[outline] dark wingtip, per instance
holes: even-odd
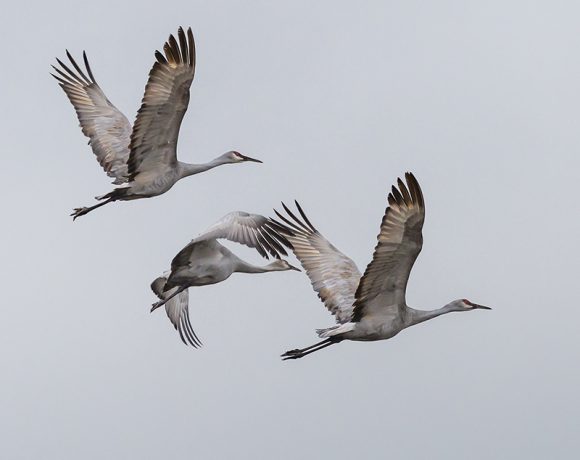
[[[90,78],[92,82],[96,84],[96,80],[92,72],[92,70],[89,64],[87,55],[85,50],[83,50],[83,60],[88,73]]]
[[[53,73],[51,72],[48,73],[55,78],[59,83],[60,86],[64,88],[64,87],[66,84],[66,82],[64,80]],[[52,67],[54,67],[53,65]]]
[[[306,227],[298,221],[299,225],[296,223],[291,221],[275,209],[273,210],[279,218],[285,223],[284,227],[288,226],[293,231],[300,233],[304,233],[305,231],[309,231],[307,227]],[[282,201],[281,203],[284,209],[288,214],[292,218],[296,219],[286,205]]]
[[[302,208],[297,200],[295,200],[295,204],[300,214],[306,223],[314,233],[317,233],[317,230],[309,220]]]
[[[393,196],[395,200],[398,205],[402,205],[404,202],[403,196],[402,195],[400,191],[393,185],[391,189],[391,193]]]
[[[155,51],[155,56],[157,60],[160,64],[167,64],[167,61],[164,55],[158,50]]]
[[[424,199],[423,195],[422,190],[418,181],[415,176],[412,172],[405,172],[405,178],[409,187],[409,190],[416,200],[419,206],[424,207]]]

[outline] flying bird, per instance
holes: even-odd
[[[362,341],[373,341],[389,339],[406,328],[447,313],[491,308],[463,299],[455,300],[439,309],[431,311],[417,310],[408,306],[405,297],[407,282],[414,263],[423,245],[422,231],[425,215],[424,199],[420,186],[413,174],[405,173],[406,185],[399,177],[397,187],[393,186],[388,196],[388,206],[383,217],[373,258],[362,277],[354,262],[335,247],[313,226],[297,201],[296,206],[302,219],[293,214],[282,202],[287,217],[274,210],[283,223],[275,221],[277,232],[281,229],[310,279],[314,289],[325,306],[335,317],[338,324],[331,327],[317,330],[317,335],[324,340],[307,347],[288,351],[282,355],[284,360],[301,358],[309,354],[345,340]]]
[[[280,254],[288,255],[282,244],[292,247],[285,237],[281,235],[281,230],[275,222],[261,215],[237,211],[229,213],[185,246],[172,260],[171,270],[154,280],[150,287],[160,300],[152,305],[151,312],[164,305],[169,319],[178,331],[183,342],[198,348],[201,344],[190,323],[188,308],[188,287],[201,286],[219,283],[230,277],[234,272],[255,274],[278,271],[299,270],[280,258]],[[277,259],[265,266],[256,266],[241,259],[216,240],[223,239],[242,244],[255,249],[264,258],[269,259],[269,254]]]
[[[100,164],[117,187],[112,191],[96,198],[99,203],[89,207],[76,208],[72,214],[73,220],[97,208],[114,201],[125,201],[156,196],[167,192],[176,182],[185,177],[200,173],[221,165],[249,161],[261,163],[261,161],[244,155],[236,151],[229,151],[207,163],[193,164],[178,161],[176,151],[180,127],[190,99],[190,87],[195,74],[196,57],[193,33],[190,28],[185,33],[180,26],[176,39],[172,34],[163,46],[164,54],[155,51],[156,61],[151,69],[140,108],[133,128],[125,116],[108,99],[96,81],[85,53],[83,51],[84,72],[67,50],[66,54],[73,69],[57,58],[58,67],[52,66],[56,73],[51,75],[57,79],[76,111],[83,134],[89,138],[89,143]]]

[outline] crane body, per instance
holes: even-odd
[[[388,206],[385,212],[373,257],[362,276],[353,261],[326,240],[310,222],[300,205],[295,202],[302,220],[283,204],[287,216],[275,211],[282,222],[275,221],[283,235],[287,238],[291,248],[308,275],[314,289],[330,312],[335,315],[338,325],[317,330],[318,337],[325,339],[306,348],[289,350],[281,356],[285,359],[297,359],[344,340],[359,341],[373,341],[390,339],[406,328],[448,313],[491,308],[473,303],[466,299],[455,300],[439,309],[428,311],[414,309],[407,305],[405,298],[407,284],[412,267],[423,245],[422,230],[425,213],[423,194],[417,180],[411,173],[406,173],[406,185],[400,178],[388,196]]]
[[[291,245],[284,236],[274,231],[277,226],[272,220],[260,215],[237,211],[229,213],[185,246],[172,260],[171,269],[153,281],[151,288],[160,300],[153,304],[151,311],[165,305],[167,314],[171,321],[179,332],[184,343],[197,347],[201,345],[190,324],[188,309],[188,288],[215,284],[226,280],[234,273],[258,274],[277,271],[300,270],[279,257],[288,254],[282,245]],[[216,240],[225,239],[245,245],[255,249],[265,258],[274,257],[274,261],[264,266],[253,265],[243,260]]]
[[[142,102],[133,127],[128,120],[108,99],[96,81],[85,52],[83,56],[85,68],[84,72],[67,50],[67,54],[72,69],[57,58],[58,66],[53,66],[55,77],[75,108],[83,134],[87,136],[93,151],[107,175],[114,179],[113,184],[121,186],[108,193],[95,198],[101,202],[92,206],[77,208],[72,212],[73,220],[111,202],[118,201],[127,201],[158,196],[170,190],[176,182],[186,177],[204,172],[222,165],[239,163],[248,161],[261,163],[261,161],[244,155],[236,151],[229,151],[204,164],[194,164],[177,161],[177,143],[182,120],[188,107],[190,96],[190,87],[194,77],[196,61],[194,38],[190,27],[185,33],[180,26],[176,39],[172,34],[164,46],[164,53],[155,52],[156,61],[151,69]]]

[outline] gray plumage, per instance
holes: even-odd
[[[128,172],[127,162],[130,152],[129,147],[132,129],[131,124],[122,112],[117,109],[108,99],[96,81],[91,70],[86,54],[83,51],[83,58],[88,77],[81,69],[67,50],[66,55],[76,71],[72,70],[57,58],[60,68],[53,66],[58,75],[53,75],[59,82],[75,109],[83,134],[89,138],[89,143],[98,161],[109,177],[114,179],[113,184],[119,185],[127,182]]]
[[[282,355],[284,359],[297,359],[343,340],[370,341],[389,339],[405,328],[453,311],[469,311],[475,309],[490,309],[463,299],[456,300],[437,310],[429,311],[415,310],[406,304],[405,292],[411,269],[422,247],[422,231],[425,215],[425,209],[422,191],[413,174],[405,173],[406,184],[399,178],[388,197],[388,206],[383,217],[372,261],[368,265],[362,277],[352,260],[347,257],[326,240],[313,226],[298,203],[296,204],[301,220],[283,204],[287,217],[276,211],[277,216],[284,222],[276,222],[288,240],[310,279],[313,287],[327,308],[336,316],[337,326],[317,330],[318,335],[324,340],[306,348],[290,350]]]
[[[200,286],[218,283],[227,279],[235,272],[246,273],[262,273],[274,271],[299,270],[279,257],[287,254],[282,244],[291,246],[284,236],[280,235],[278,225],[264,216],[239,211],[229,213],[185,246],[172,260],[171,269],[152,283],[151,288],[160,300],[153,304],[151,311],[165,305],[167,314],[172,323],[179,332],[183,342],[199,348],[201,343],[193,331],[189,319],[187,289],[193,286]],[[255,266],[244,261],[218,242],[217,239],[225,239],[256,249],[264,258],[275,257],[275,261],[265,266]]]
[[[87,136],[95,156],[107,174],[114,179],[113,184],[122,186],[97,198],[101,202],[91,207],[76,208],[72,214],[74,219],[110,202],[131,200],[152,197],[165,193],[180,179],[209,170],[220,165],[250,161],[262,162],[231,150],[205,164],[191,164],[177,161],[177,145],[180,127],[190,99],[190,88],[195,73],[196,57],[193,33],[189,27],[186,34],[180,26],[177,41],[172,34],[164,46],[164,53],[155,52],[156,60],[150,72],[143,98],[135,123],[132,128],[126,117],[109,101],[96,81],[85,52],[83,56],[85,71],[79,66],[68,51],[66,53],[72,68],[57,59],[59,67],[53,66],[55,77],[75,108],[83,134]]]

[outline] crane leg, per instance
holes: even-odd
[[[301,349],[296,349],[290,350],[281,355],[283,360],[296,359],[301,358],[309,354],[327,347],[341,341],[333,338],[329,338],[322,341],[314,344],[308,347]]]
[[[116,201],[111,198],[107,199],[107,200],[90,207],[75,208],[72,213],[71,216],[73,217],[73,221],[78,217],[82,216],[92,211],[93,210],[105,205],[106,204],[114,201]]]
[[[180,286],[176,291],[166,298],[162,299],[157,302],[152,304],[151,312],[152,312],[156,309],[164,305],[171,299],[182,292],[186,289],[187,289],[187,286]]]

